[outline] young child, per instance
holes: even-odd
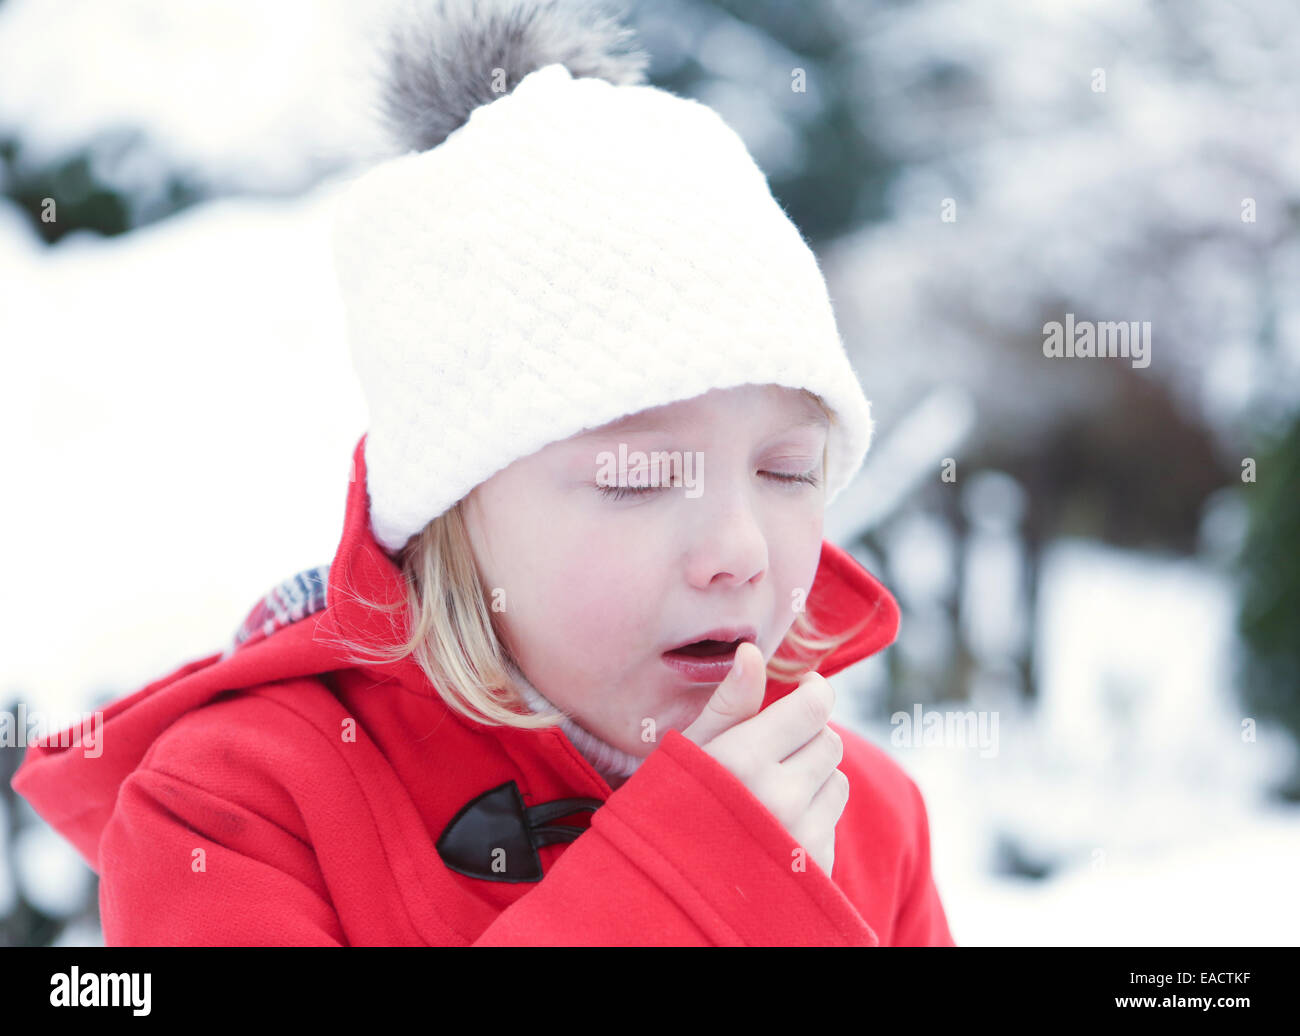
[[[873,435],[869,407],[842,347],[818,264],[736,135],[709,108],[643,84],[643,61],[611,20],[539,4],[529,17],[492,21],[477,4],[466,26],[445,11],[393,38],[386,109],[412,148],[352,182],[339,203],[334,247],[353,354],[372,420],[355,449],[342,536],[333,561],[274,588],[222,651],[194,661],[107,708],[95,757],[74,747],[32,747],[12,784],[99,872],[101,916],[107,945],[954,945],[930,871],[927,812],[916,784],[880,750],[828,720],[834,696],[825,678],[892,643],[900,616],[892,596],[846,552],[821,538],[824,508],[859,469]],[[479,40],[476,50],[447,54],[449,40]]]

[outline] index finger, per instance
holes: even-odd
[[[720,742],[738,736],[750,742],[750,748],[761,758],[779,762],[807,744],[829,721],[834,700],[834,690],[819,673],[809,673],[804,676],[797,687],[752,717],[734,726],[716,738]]]

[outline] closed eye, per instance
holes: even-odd
[[[617,500],[632,496],[640,496],[660,492],[673,486],[657,486],[635,487],[597,485],[597,489],[606,497]],[[770,472],[759,472],[771,481],[795,487],[801,485],[820,486],[820,479],[815,471],[798,475]]]

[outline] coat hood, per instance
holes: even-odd
[[[405,587],[398,565],[375,540],[371,528],[362,436],[354,450],[342,535],[332,563],[294,575],[262,598],[223,649],[192,661],[105,708],[94,756],[81,748],[79,738],[56,735],[29,747],[11,787],[71,843],[98,873],[100,836],[114,811],[122,782],[142,764],[156,739],[183,715],[212,702],[217,696],[270,683],[353,668],[352,653],[344,641],[387,644],[403,639]],[[823,540],[818,570],[806,604],[811,619],[827,634],[853,633],[816,668],[826,677],[887,647],[897,636],[900,614],[892,594],[847,552]],[[366,666],[376,679],[396,679],[412,691],[436,697],[436,691],[410,656],[396,662]],[[769,679],[765,705],[790,692],[796,684]],[[447,709],[454,721],[470,726],[472,722]],[[399,605],[393,611],[375,605]]]

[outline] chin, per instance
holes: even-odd
[[[656,720],[656,733],[658,741],[662,741],[669,730],[683,731],[696,721],[702,713],[709,696],[702,696],[697,702],[683,702],[675,704],[667,710],[666,714]],[[714,688],[708,687],[710,696]]]

